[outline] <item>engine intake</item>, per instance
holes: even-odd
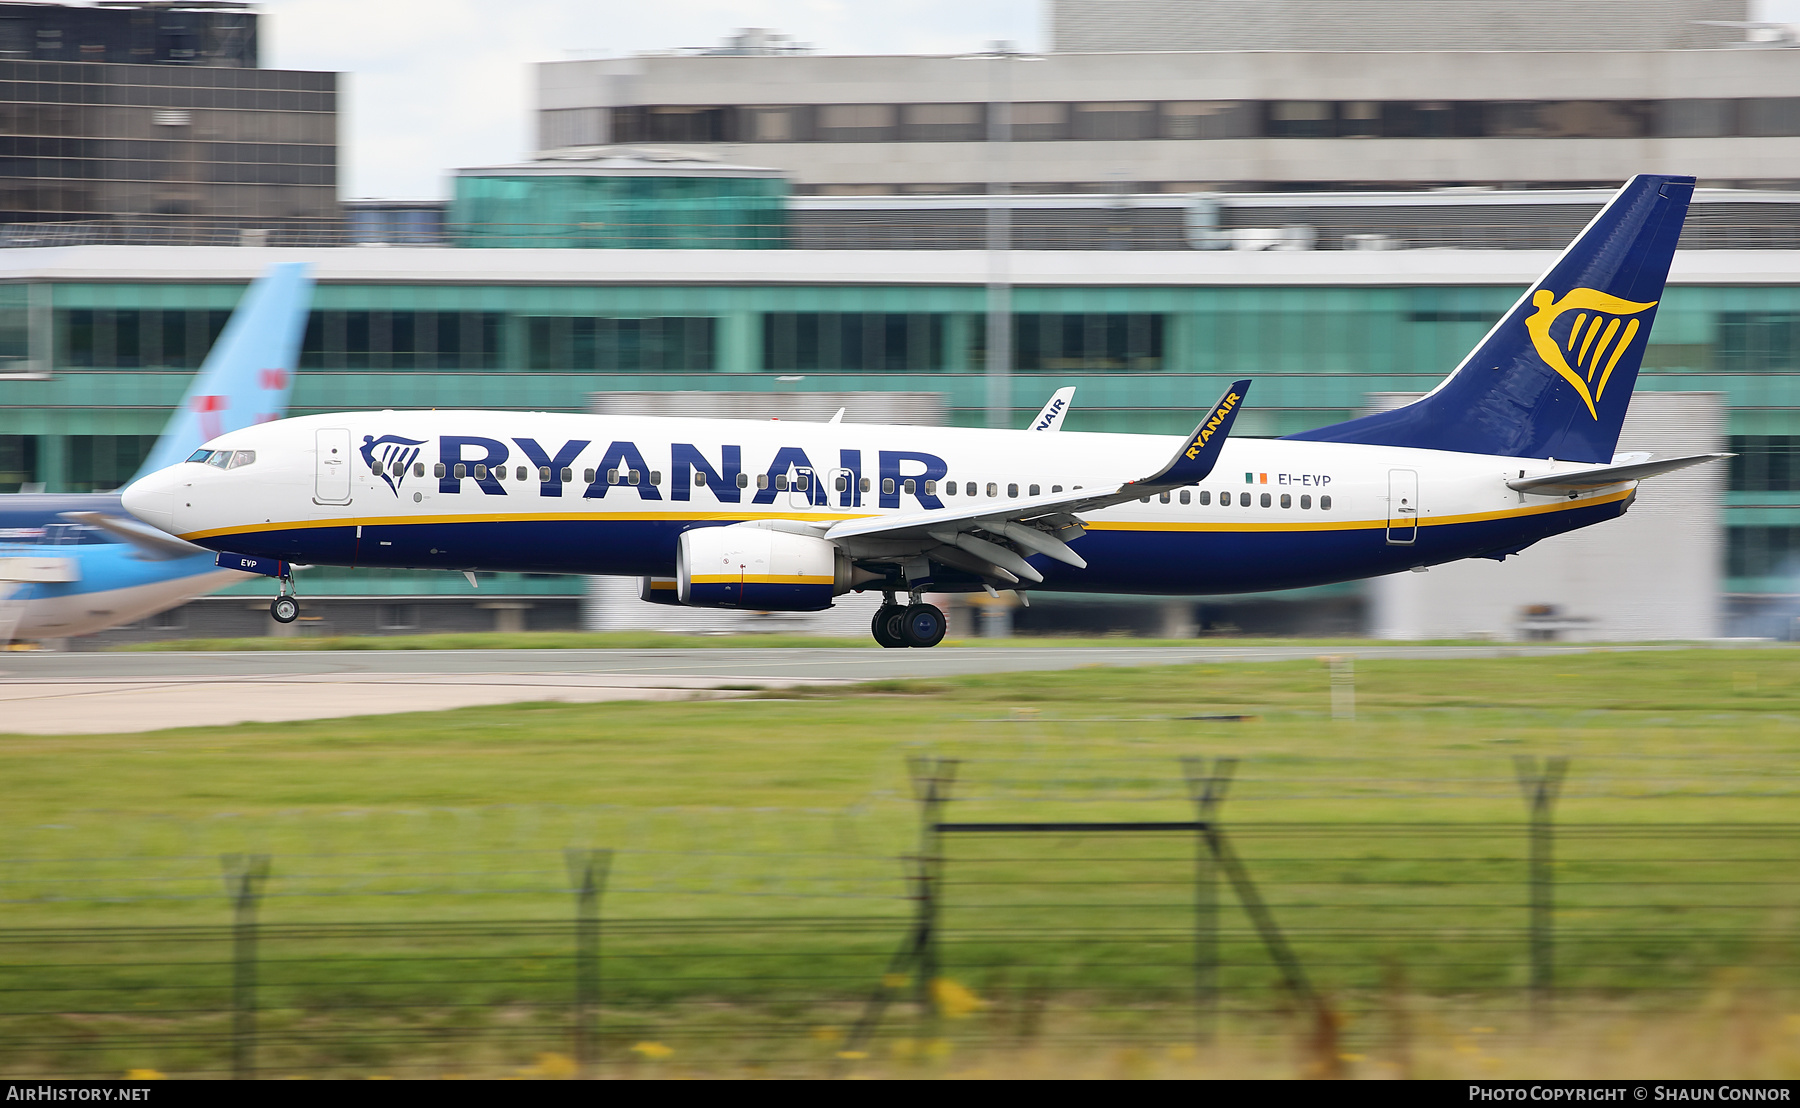
[[[849,560],[836,545],[819,538],[751,526],[736,525],[688,530],[679,537],[677,565],[677,596],[683,605],[775,611],[816,611],[831,607],[833,597],[851,590],[852,568]]]

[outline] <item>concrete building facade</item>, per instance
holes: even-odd
[[[980,193],[997,177],[1023,193],[1403,189],[1480,185],[1527,187],[1615,185],[1637,171],[1693,173],[1709,186],[1789,187],[1800,178],[1800,55],[1781,49],[1706,50],[1258,51],[1051,54],[1038,59],[1009,61],[946,57],[656,56],[543,63],[538,68],[537,143],[543,151],[618,144],[660,147],[787,171],[800,194]],[[987,142],[996,102],[1008,102],[1010,143]]]

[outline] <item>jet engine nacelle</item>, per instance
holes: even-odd
[[[832,543],[819,538],[758,527],[737,525],[688,530],[679,539],[676,584],[680,604],[696,606],[789,611],[815,611],[831,607],[833,597],[850,590],[853,572],[848,558]]]
[[[660,577],[642,577],[640,581],[640,597],[644,602],[672,606],[681,606],[678,594],[677,582],[674,578]]]

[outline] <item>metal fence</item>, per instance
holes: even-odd
[[[1031,1046],[1071,1053],[1105,1044],[1194,1052],[1216,1041],[1305,1040],[1315,1065],[1392,1050],[1405,1011],[1517,1040],[1590,1011],[1687,1009],[1722,989],[1777,1005],[1800,989],[1800,823],[1555,822],[1565,762],[1517,761],[1518,819],[1451,822],[1232,820],[1229,796],[1237,765],[1224,759],[1163,766],[1154,810],[1070,804],[1082,767],[1030,806],[1010,778],[1019,763],[917,758],[912,765],[913,801],[890,797],[886,832],[857,826],[854,812],[814,812],[759,832],[762,810],[668,813],[710,848],[665,851],[656,835],[620,830],[616,849],[524,850],[490,821],[439,848],[389,850],[380,825],[308,826],[291,853],[186,854],[156,833],[111,857],[10,857],[0,893],[0,1071],[7,1075],[115,1076],[132,1068],[198,1076],[528,1074],[621,1075],[683,1066],[700,1072],[839,1073]],[[1084,779],[1101,792],[1143,791],[1141,779]]]

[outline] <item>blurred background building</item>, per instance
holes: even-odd
[[[1056,48],[1038,60],[1006,53],[969,58],[834,58],[748,31],[715,49],[539,66],[536,157],[519,164],[455,170],[451,199],[356,201],[307,224],[217,217],[155,223],[128,207],[55,223],[0,215],[0,488],[103,489],[131,473],[244,284],[272,260],[308,260],[317,268],[294,414],[387,406],[608,410],[620,403],[694,406],[697,393],[802,416],[841,393],[932,397],[933,421],[1021,426],[1057,386],[1078,385],[1068,429],[1177,433],[1234,375],[1257,380],[1255,402],[1237,425],[1241,435],[1279,435],[1350,417],[1385,394],[1415,394],[1435,385],[1627,176],[1644,170],[1697,173],[1698,193],[1638,385],[1646,410],[1701,413],[1738,459],[1710,477],[1656,479],[1627,523],[1659,530],[1595,554],[1550,546],[1489,567],[1507,583],[1437,571],[1371,587],[1360,583],[1255,598],[1045,598],[1011,614],[1020,630],[1666,636],[1790,633],[1800,589],[1800,53],[1754,40],[1747,5],[1723,0],[1466,3],[1403,41],[1393,29],[1424,9],[1410,0],[1366,4],[1063,0],[1050,6]],[[490,575],[472,592],[460,575],[318,569],[302,576],[306,633],[609,626],[579,578]],[[1660,547],[1695,601],[1659,623],[1607,622],[1573,593],[1593,566]],[[265,588],[241,586],[112,637],[269,632]],[[331,120],[330,74],[281,75],[269,110],[209,107],[274,125],[286,112]],[[1450,618],[1447,596],[1480,594],[1489,607],[1427,626],[1422,611]],[[321,79],[305,103],[281,83]],[[1004,291],[1005,326],[992,330],[986,316]],[[990,364],[991,335],[1010,346],[1005,365]],[[74,71],[151,69],[92,61]],[[25,187],[5,161],[0,188]]]
[[[187,234],[200,227],[227,239],[248,231],[254,240],[275,228],[300,228],[338,219],[336,74],[258,69],[257,15],[244,3],[119,3],[93,7],[0,3],[0,219],[9,244],[29,245],[35,223],[105,223],[116,236],[127,223],[148,242],[161,229]]]

